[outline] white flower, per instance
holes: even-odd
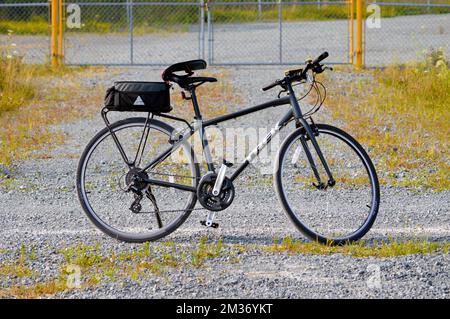
[[[8,59],[12,59],[12,55],[6,55],[7,60]]]
[[[11,47],[16,47],[17,46],[16,43],[11,43]]]

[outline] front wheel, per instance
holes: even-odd
[[[311,142],[301,127],[289,135],[283,143],[277,155],[274,178],[276,190],[281,203],[288,216],[297,228],[310,239],[318,242],[338,245],[355,241],[364,236],[374,223],[378,211],[380,198],[379,183],[375,169],[368,155],[358,142],[344,131],[330,125],[318,124],[314,126],[317,141],[336,182],[335,186],[319,187],[317,179],[313,171],[311,163],[315,163],[321,181],[327,184],[328,178]],[[308,150],[311,156],[308,160]]]

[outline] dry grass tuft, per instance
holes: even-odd
[[[400,242],[391,240],[387,242],[375,243],[368,245],[362,241],[342,246],[325,245],[315,242],[304,242],[295,240],[290,237],[286,237],[282,241],[274,240],[274,243],[265,249],[271,252],[285,252],[291,254],[309,254],[320,255],[341,254],[356,257],[371,257],[384,258],[418,254],[423,255],[438,253],[448,254],[450,243],[446,242],[436,242],[411,240]]]

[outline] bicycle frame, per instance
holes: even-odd
[[[303,116],[290,81],[288,81],[286,86],[290,95],[284,97],[231,113],[211,119],[203,121],[196,95],[194,86],[190,91],[192,103],[194,108],[195,116],[195,122],[191,126],[187,121],[172,116],[161,114],[154,114],[154,115],[178,120],[186,123],[191,130],[182,136],[142,169],[142,171],[147,171],[168,157],[193,135],[198,131],[201,139],[203,152],[208,166],[208,171],[215,172],[215,170],[205,133],[205,128],[211,126],[233,119],[269,108],[289,104],[291,104],[291,107],[276,124],[262,141],[250,152],[246,158],[229,178],[232,182],[241,174],[250,163],[269,143],[274,136],[294,118],[296,119],[296,126],[304,128],[307,136],[311,141],[328,176],[328,185],[333,186],[334,180],[325,159],[315,138],[313,130],[310,125]],[[195,187],[159,180],[149,178],[142,180],[150,184],[165,187],[171,187],[185,191],[196,192],[197,190]],[[324,185],[321,181],[315,164],[304,138],[301,142],[315,176],[318,181],[318,185]],[[134,163],[129,161],[120,143],[114,133],[110,130],[112,137],[120,152],[123,159],[129,167],[133,167]],[[106,116],[107,111],[102,110],[102,116],[109,129],[109,122]]]

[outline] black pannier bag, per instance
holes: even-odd
[[[172,108],[170,105],[170,85],[164,82],[142,82],[124,81],[114,82],[114,86],[107,90],[105,98],[105,106],[112,111],[126,111],[141,112],[164,113],[170,112]]]

